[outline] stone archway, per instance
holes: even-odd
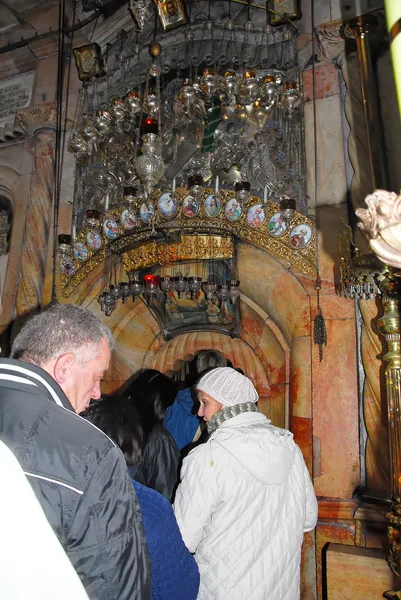
[[[226,358],[230,360],[235,367],[240,367],[253,382],[259,394],[259,408],[270,418],[270,409],[269,405],[270,395],[270,384],[267,373],[260,360],[253,349],[243,340],[239,338],[233,339],[217,332],[205,331],[187,333],[176,337],[162,346],[155,355],[150,348],[151,359],[149,361],[145,356],[145,362],[150,367],[165,372],[173,371],[177,368],[177,364],[184,360],[190,360],[199,350],[215,349],[221,351]],[[283,417],[285,420],[285,405],[282,407]]]
[[[241,300],[242,337],[233,339],[226,335],[208,331],[185,333],[167,342],[163,339],[157,322],[146,304],[138,300],[133,306],[120,305],[107,322],[111,329],[115,340],[115,347],[108,375],[102,391],[109,393],[119,389],[137,370],[152,367],[164,372],[172,371],[176,362],[192,356],[199,350],[213,348],[220,350],[236,367],[240,367],[253,381],[261,398],[260,405],[263,411],[277,426],[288,427],[290,414],[289,405],[289,388],[290,382],[289,363],[289,348],[277,326],[270,320],[266,314],[249,299],[243,296]],[[100,312],[98,302],[88,302],[91,309],[96,313]]]

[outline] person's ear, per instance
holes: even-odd
[[[57,383],[61,384],[65,383],[68,378],[70,370],[76,360],[75,353],[69,352],[60,356],[56,361],[54,367],[54,377]]]

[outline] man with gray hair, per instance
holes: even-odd
[[[11,350],[11,359],[0,360],[0,439],[6,443],[16,456],[39,500],[46,515],[88,592],[89,597],[98,600],[130,600],[134,598],[146,600],[150,598],[150,567],[139,505],[121,452],[111,440],[90,423],[77,415],[89,406],[89,400],[101,398],[100,383],[109,365],[113,341],[110,331],[89,311],[73,305],[56,305],[33,317],[16,337]]]

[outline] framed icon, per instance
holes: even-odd
[[[143,202],[140,208],[139,214],[141,219],[143,223],[147,224],[151,223],[155,216],[155,211],[153,205],[149,203]]]
[[[93,43],[73,49],[74,56],[79,79],[82,81],[88,80],[94,77],[99,77],[105,74],[103,60],[100,45]]]
[[[164,31],[186,24],[188,21],[184,6],[182,0],[153,0],[155,4],[162,27]]]
[[[103,242],[101,234],[98,232],[93,230],[89,230],[86,236],[86,240],[89,247],[93,250],[97,250],[101,248]]]
[[[271,26],[281,25],[292,20],[299,20],[302,16],[300,5],[300,0],[268,0],[267,5],[267,9],[269,12],[269,22]]]
[[[76,267],[73,260],[69,257],[65,257],[60,260],[60,268],[63,273],[68,276],[71,276],[75,274],[76,268]]]

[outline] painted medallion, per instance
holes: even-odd
[[[287,228],[286,224],[282,218],[280,212],[278,212],[273,215],[269,221],[268,226],[268,230],[270,235],[274,237],[278,237],[282,236],[286,232]]]
[[[256,204],[251,207],[248,211],[247,216],[247,221],[248,225],[254,228],[259,228],[264,223],[265,219],[265,212],[262,204]]]
[[[166,219],[170,219],[174,218],[177,213],[178,209],[178,205],[177,201],[174,197],[171,192],[164,192],[160,197],[157,203],[157,209],[159,213],[162,217]]]
[[[229,220],[233,222],[238,220],[241,217],[242,213],[242,208],[241,206],[235,197],[228,201],[225,207],[225,217]]]
[[[76,269],[75,263],[71,257],[65,257],[60,260],[60,268],[63,273],[68,276],[72,276],[75,273]]]
[[[74,256],[78,261],[83,262],[87,260],[89,254],[88,249],[84,243],[80,242],[76,242],[73,247]]]
[[[183,203],[183,212],[186,217],[191,218],[196,217],[199,212],[200,208],[200,204],[198,200],[196,200],[193,196],[189,195],[187,195],[184,200]]]
[[[133,229],[136,225],[137,224],[136,217],[136,216],[132,209],[126,209],[121,213],[120,220],[122,225],[124,229],[129,230]]]
[[[87,233],[86,238],[86,240],[89,247],[93,250],[97,250],[101,248],[102,244],[102,237],[100,233],[97,231],[91,230]]]
[[[111,218],[106,218],[103,223],[103,230],[106,236],[110,239],[115,239],[118,237],[119,233],[119,227],[117,221]]]
[[[312,237],[312,231],[309,225],[305,224],[300,224],[294,228],[291,232],[289,241],[292,246],[297,249],[302,248],[308,245]]]
[[[204,202],[204,211],[206,216],[212,218],[217,216],[220,213],[221,207],[220,199],[213,194],[208,196],[207,197]]]
[[[140,208],[140,217],[143,222],[143,223],[147,224],[154,218],[155,214],[155,210],[152,204],[148,204],[144,202],[143,202]]]

